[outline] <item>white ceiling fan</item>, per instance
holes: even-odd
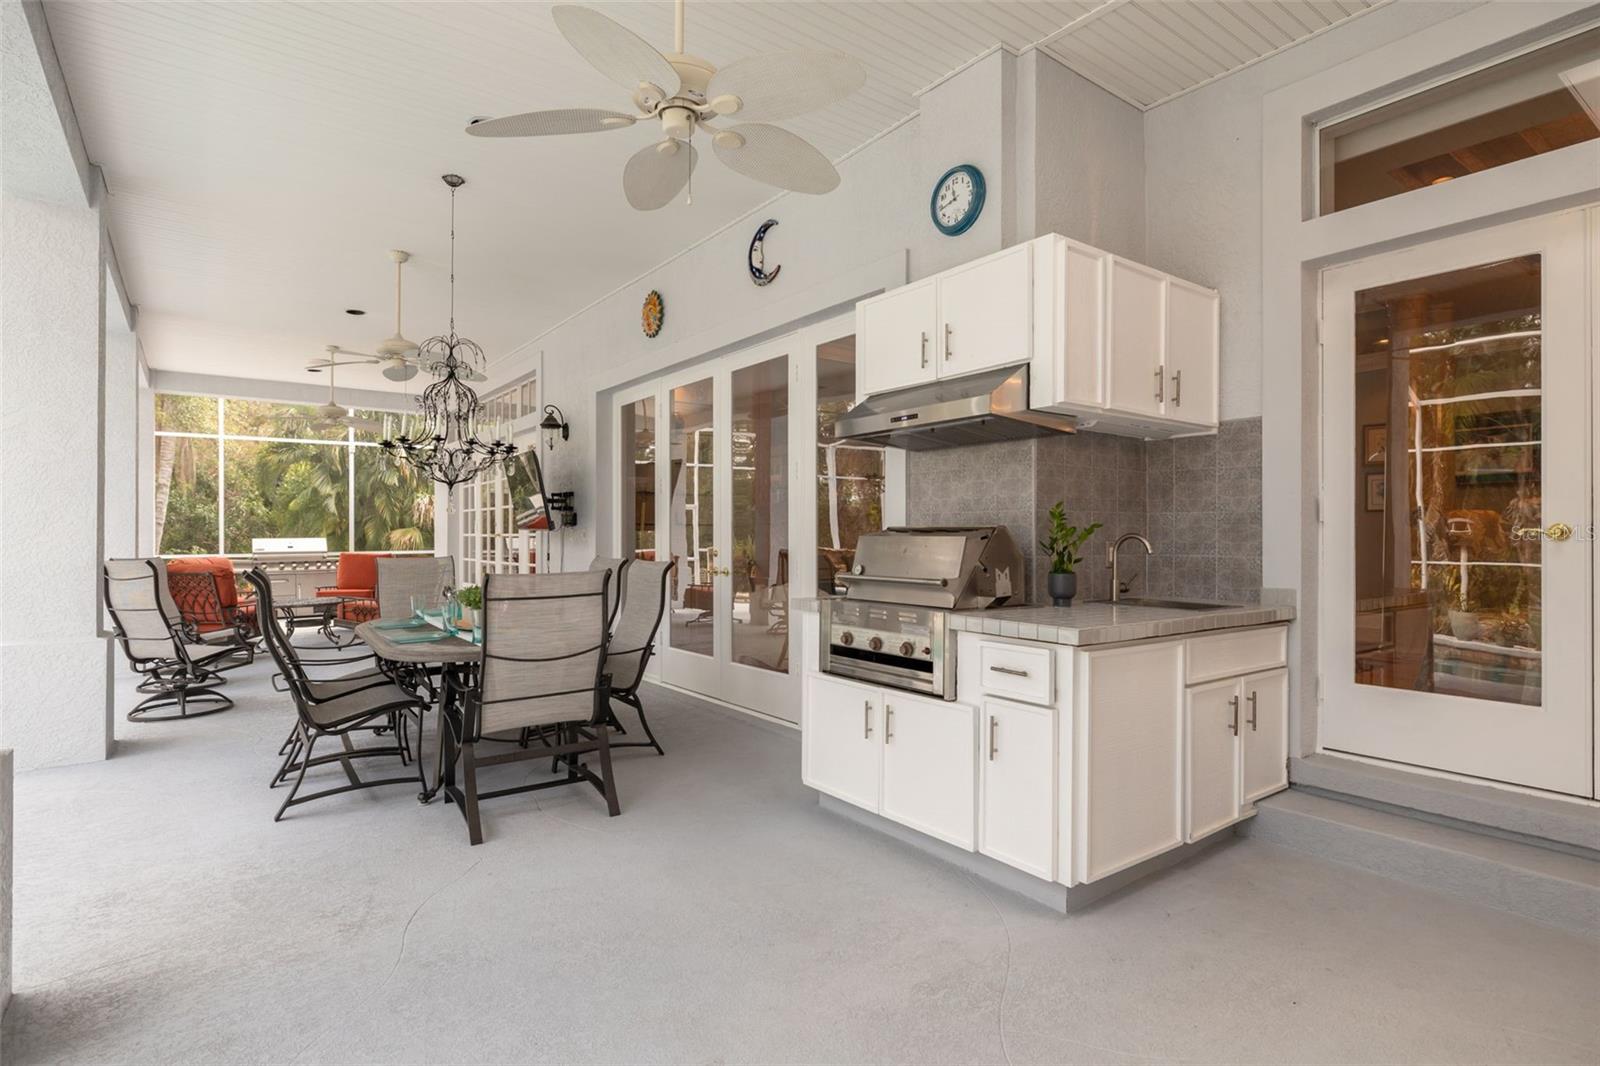
[[[715,155],[730,169],[760,182],[793,191],[820,195],[834,189],[841,179],[830,161],[807,141],[771,123],[824,107],[856,91],[867,80],[864,66],[851,56],[825,51],[788,51],[738,60],[721,68],[684,52],[684,0],[676,0],[674,53],[664,56],[643,39],[602,14],[580,5],[558,5],[551,12],[558,28],[576,50],[598,70],[630,92],[639,115],[596,109],[547,110],[475,121],[466,130],[479,137],[516,137],[597,132],[628,127],[643,119],[658,121],[662,137],[633,155],[623,169],[623,187],[629,203],[639,211],[664,207],[689,182],[698,154],[690,142],[697,128],[710,132]],[[722,117],[737,123],[724,127],[711,124]]]
[[[343,365],[371,364],[376,361],[374,357],[348,352],[336,345],[328,345],[325,349],[327,357],[308,366],[308,370],[316,372],[326,368],[329,376],[329,402],[314,409],[322,422],[361,429],[374,430],[381,428],[376,421],[355,416],[351,413],[349,408],[336,402],[334,392],[336,367]],[[352,355],[358,357],[341,361],[339,355]]]

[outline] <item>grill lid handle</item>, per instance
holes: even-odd
[[[862,581],[890,583],[924,585],[938,587],[947,587],[949,579],[943,578],[904,576],[878,576],[862,574],[840,573],[833,576],[835,580],[845,582]]]

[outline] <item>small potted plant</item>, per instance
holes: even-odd
[[[475,630],[479,623],[479,614],[483,605],[483,593],[480,585],[465,585],[456,592],[456,599],[462,610],[462,627],[471,630]]]
[[[1076,552],[1102,525],[1097,522],[1081,529],[1067,523],[1063,501],[1058,501],[1049,511],[1050,532],[1048,539],[1040,542],[1040,548],[1050,557],[1050,570],[1048,578],[1048,589],[1053,605],[1060,607],[1070,607],[1077,590],[1076,565],[1083,560]]]

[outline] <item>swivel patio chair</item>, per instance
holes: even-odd
[[[223,603],[215,577],[210,573],[195,571],[172,571],[169,566],[167,577],[168,587],[181,615],[181,627],[187,642],[230,651],[229,661],[217,669],[228,670],[253,663],[256,651],[254,618],[239,609],[237,605],[231,608]]]
[[[375,669],[326,680],[310,678],[295,646],[285,637],[272,613],[270,579],[258,569],[246,574],[262,606],[264,642],[283,676],[296,707],[295,732],[273,784],[278,784],[294,773],[294,782],[273,820],[280,821],[290,807],[347,792],[395,784],[419,784],[426,787],[419,758],[418,773],[364,781],[356,771],[354,760],[393,756],[404,766],[411,760],[403,726],[409,714],[421,715],[427,706],[417,697],[400,688],[387,674]],[[308,769],[339,762],[349,783],[301,796],[300,791]],[[389,734],[393,743],[362,747],[353,744],[352,735],[366,730],[378,736],[380,730]],[[337,738],[343,749],[330,755],[314,756],[315,743],[325,738]]]
[[[447,706],[441,735],[447,799],[460,805],[473,845],[483,842],[479,803],[485,799],[588,781],[605,797],[610,816],[620,813],[609,748],[609,680],[604,672],[610,579],[609,571],[543,574],[491,574],[484,585],[483,661],[475,687],[467,691],[459,705]],[[564,761],[568,770],[563,778],[481,792],[477,773],[485,767],[553,756]],[[514,738],[529,730],[542,732],[554,728],[556,743],[533,750],[521,746],[481,756],[478,747],[485,739]],[[592,772],[579,756],[597,753],[601,773]],[[458,752],[464,780],[456,782]]]
[[[198,717],[232,708],[234,702],[209,686],[225,684],[217,666],[235,654],[231,647],[199,653],[184,639],[180,614],[166,584],[166,569],[159,558],[108,559],[102,570],[104,598],[119,643],[133,671],[145,675],[137,690],[150,695],[126,714],[129,721],[156,721]]]

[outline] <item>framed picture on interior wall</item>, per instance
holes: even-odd
[[[1382,474],[1367,474],[1365,484],[1365,509],[1370,512],[1380,512],[1385,509],[1386,499],[1386,476]]]
[[[1362,440],[1362,461],[1364,465],[1383,466],[1386,461],[1388,430],[1387,424],[1372,424],[1363,427]]]

